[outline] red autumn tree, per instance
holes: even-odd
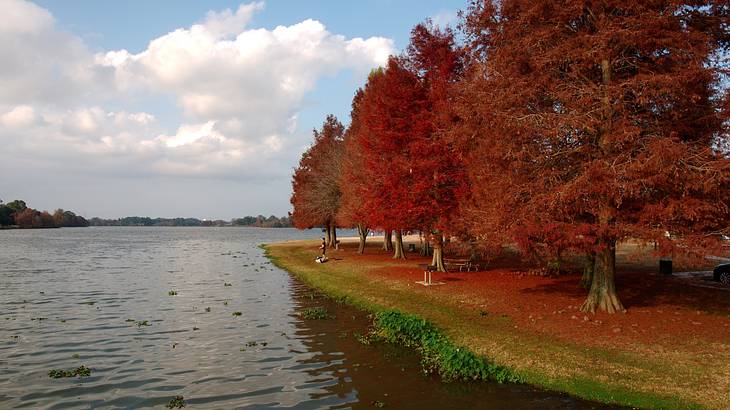
[[[321,130],[314,130],[314,143],[302,156],[298,167],[294,173],[292,182],[293,192],[290,202],[293,206],[292,219],[294,226],[301,229],[310,228],[314,226],[323,226],[326,231],[326,246],[336,247],[336,218],[339,209],[341,196],[339,183],[343,144],[344,127],[334,115],[329,115],[324,122]]]
[[[411,39],[404,58],[405,63],[418,77],[427,94],[429,114],[430,134],[425,138],[415,138],[410,145],[410,167],[419,177],[415,180],[416,190],[420,194],[417,203],[421,217],[421,226],[427,233],[434,250],[432,263],[440,271],[446,271],[443,260],[443,244],[444,234],[449,235],[455,233],[458,204],[457,198],[465,188],[465,175],[462,162],[462,153],[458,144],[454,144],[447,133],[459,120],[452,108],[455,84],[462,78],[464,60],[464,51],[456,43],[451,29],[438,29],[428,19],[425,23],[416,25],[411,33]]]
[[[456,207],[456,191],[460,185],[462,171],[455,146],[444,141],[440,134],[455,120],[449,107],[451,87],[460,75],[462,66],[461,52],[455,44],[453,33],[449,30],[441,30],[428,23],[416,25],[412,32],[411,43],[402,57],[391,57],[385,70],[374,72],[362,93],[358,95],[357,116],[352,117],[350,155],[362,163],[362,173],[350,177],[348,183],[362,200],[361,204],[370,226],[382,228],[386,231],[396,230],[395,258],[403,258],[401,230],[419,230],[430,233],[435,246],[434,262],[440,270],[444,270],[442,251],[443,234]]]
[[[727,138],[718,105],[722,99],[717,66],[709,64],[727,32],[727,4],[726,0],[641,2],[622,0],[597,2],[587,1],[505,0],[473,2],[464,22],[475,62],[465,83],[460,113],[467,120],[458,133],[470,151],[469,171],[473,186],[470,207],[482,203],[487,212],[484,225],[474,218],[473,224],[487,226],[503,238],[530,224],[558,223],[575,236],[575,248],[595,253],[595,265],[589,295],[581,310],[593,312],[597,309],[613,312],[624,310],[614,286],[616,242],[629,238],[660,241],[664,247],[700,244],[702,234],[728,232],[730,209],[720,198],[728,198],[730,183],[729,159],[717,151],[718,139]],[[674,240],[666,240],[665,232],[672,233]]]
[[[341,173],[339,183],[341,194],[341,202],[338,212],[337,219],[339,226],[355,226],[358,232],[359,240],[358,253],[364,253],[367,236],[369,232],[367,209],[363,205],[364,189],[369,183],[363,170],[365,166],[364,159],[358,145],[355,135],[360,131],[359,106],[364,94],[363,89],[358,89],[353,99],[350,125],[346,131],[343,143],[343,154],[341,162]]]
[[[57,226],[54,224],[53,217],[46,211],[41,212],[32,208],[24,208],[23,210],[16,213],[14,215],[15,224],[22,228],[51,228]]]
[[[360,186],[359,195],[362,199],[362,206],[366,213],[368,226],[395,231],[394,258],[404,258],[401,232],[405,229],[416,229],[422,226],[419,197],[414,185],[417,178],[411,165],[411,143],[413,139],[427,138],[430,134],[429,108],[427,94],[416,75],[404,66],[402,59],[391,57],[385,69],[371,73],[358,106],[357,120],[359,124],[352,137],[362,158],[362,178],[366,183]]]

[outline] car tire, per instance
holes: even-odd
[[[719,282],[723,284],[724,285],[729,285],[730,287],[730,272],[721,272],[719,276]]]

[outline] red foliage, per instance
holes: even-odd
[[[391,57],[386,68],[372,73],[364,90],[358,92],[353,103],[352,124],[348,133],[346,155],[348,166],[344,174],[346,203],[358,205],[346,207],[352,221],[353,212],[369,226],[387,229],[412,229],[427,230],[447,228],[449,219],[457,205],[456,194],[463,180],[459,157],[455,146],[444,141],[440,133],[454,121],[449,105],[451,87],[461,73],[462,53],[455,45],[452,31],[440,31],[429,25],[419,25],[414,28],[407,53],[401,57]]]
[[[340,204],[340,189],[339,182],[340,168],[343,146],[344,127],[333,115],[329,115],[325,121],[320,131],[314,130],[314,144],[303,154],[298,167],[293,176],[293,191],[291,202],[293,206],[292,219],[294,226],[302,229],[317,226],[329,226],[335,220]]]
[[[468,123],[456,134],[472,150],[469,165],[473,188],[471,200],[466,206],[474,217],[488,208],[488,225],[475,222],[477,234],[485,235],[497,229],[511,236],[520,231],[549,230],[554,222],[570,232],[579,227],[589,230],[580,246],[592,245],[592,251],[603,252],[625,237],[659,240],[669,231],[688,244],[699,244],[698,236],[713,232],[727,232],[730,209],[720,198],[728,198],[730,183],[729,159],[712,150],[723,131],[716,95],[716,70],[707,63],[718,41],[709,26],[713,8],[697,8],[702,2],[679,1],[655,3],[620,1],[600,3],[511,0],[499,3],[476,2],[464,22],[476,61],[464,86],[461,113]]]

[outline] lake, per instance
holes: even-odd
[[[271,264],[258,246],[262,243],[320,237],[320,231],[298,231],[291,229],[216,228],[99,227],[44,230],[0,230],[0,408],[163,408],[174,396],[183,396],[188,408],[408,408],[435,409],[452,408],[571,409],[604,407],[526,386],[483,383],[441,383],[436,377],[422,375],[417,354],[394,346],[361,344],[356,336],[367,332],[369,320],[365,313],[323,298]],[[89,377],[49,378],[50,369],[71,370],[83,365],[93,370]],[[304,320],[299,313],[310,307],[324,307],[331,317],[325,320]]]

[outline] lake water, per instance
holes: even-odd
[[[369,321],[364,313],[320,297],[266,260],[258,244],[278,241],[318,237],[320,232],[288,229],[226,228],[108,228],[0,231],[0,408],[163,408],[174,396],[183,396],[188,408],[409,408],[432,409],[498,408],[525,409],[560,408],[598,408],[602,406],[523,386],[482,383],[441,383],[437,378],[422,376],[416,354],[393,346],[364,346],[354,335],[366,332]],[[49,378],[49,369],[73,369],[83,365],[93,370],[89,377]],[[304,320],[299,314],[304,308],[324,306],[333,318],[322,320]]]

